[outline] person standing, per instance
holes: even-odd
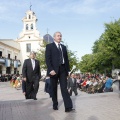
[[[45,57],[46,61],[47,69],[47,75],[50,76],[50,81],[52,89],[52,94],[53,108],[54,110],[58,110],[58,103],[57,92],[58,78],[59,80],[60,86],[65,108],[65,112],[69,112],[74,111],[72,101],[68,92],[67,87],[67,80],[68,72],[70,71],[69,67],[69,63],[66,47],[60,43],[62,38],[62,34],[59,32],[55,32],[53,38],[54,38],[54,42],[46,45]]]
[[[23,80],[26,81],[26,91],[25,95],[26,99],[32,99],[37,100],[36,96],[39,88],[39,81],[41,77],[40,65],[39,61],[35,59],[36,55],[37,54],[33,51],[31,52],[30,53],[30,58],[25,60],[23,65],[22,72],[23,76]]]
[[[68,89],[70,96],[72,96],[72,92],[74,92],[77,97],[78,94],[77,90],[77,86],[76,79],[73,77],[75,76],[74,73],[72,73],[70,78],[68,78]]]

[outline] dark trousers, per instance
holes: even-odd
[[[112,92],[112,88],[105,88],[105,92]]]
[[[72,101],[68,92],[67,87],[67,76],[66,72],[65,65],[61,65],[59,68],[58,74],[50,77],[51,86],[52,90],[52,94],[53,108],[57,107],[58,105],[57,92],[58,78],[59,80],[59,81],[61,89],[61,93],[63,98],[65,109],[68,108],[72,108],[73,107],[72,102]]]
[[[39,80],[34,78],[31,82],[27,81],[26,82],[26,96],[25,94],[26,99],[35,99],[36,97],[37,91],[38,93],[39,85]]]
[[[78,95],[77,89],[76,85],[75,87],[71,87],[70,92],[70,96],[72,96],[72,92],[74,92],[75,95]]]
[[[22,80],[22,89],[23,93],[26,92],[26,81]]]

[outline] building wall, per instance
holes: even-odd
[[[40,45],[41,41],[37,40],[33,41],[27,41],[19,42],[20,44],[20,51],[21,49],[20,54],[21,58],[20,56],[21,63],[21,67],[20,71],[22,71],[22,67],[24,62],[24,60],[29,58],[30,52],[27,52],[26,49],[26,44],[31,44],[31,51],[33,51],[37,52],[38,49],[40,49]]]
[[[8,58],[8,54],[10,54],[10,59],[13,59],[14,61],[15,57],[16,56],[17,56],[17,60],[20,60],[21,62],[20,57],[20,52],[19,47],[19,43],[17,43],[12,40],[7,40],[9,41],[4,40],[0,40],[0,51],[2,51],[2,57],[1,58],[7,59]],[[6,68],[5,64],[1,63],[0,64],[0,68],[2,68],[2,74],[6,74]],[[14,66],[11,66],[11,74],[15,73],[14,72]],[[17,71],[18,70],[20,73],[21,71],[20,72],[21,67],[22,66],[18,67]],[[12,47],[13,46],[15,47]]]
[[[11,59],[15,59],[15,56],[17,56],[17,59],[21,61],[21,65],[22,66],[18,67],[19,73],[22,73],[22,67],[25,59],[29,58],[29,56],[30,52],[27,52],[26,49],[26,44],[30,43],[31,45],[31,51],[33,51],[37,52],[38,49],[42,49],[40,48],[40,44],[44,43],[43,42],[43,38],[40,37],[40,34],[38,30],[37,29],[37,25],[36,27],[37,20],[36,16],[34,12],[30,10],[29,9],[26,13],[26,15],[23,19],[22,22],[23,20],[23,29],[19,36],[16,40],[3,40],[1,41],[0,39],[0,49],[3,53],[3,57],[7,58],[9,53],[11,55]],[[3,73],[6,73],[6,69],[5,65],[1,64]],[[11,69],[11,73],[14,73],[14,68],[12,65]],[[33,26],[33,30],[31,27],[30,29],[31,23]],[[28,24],[28,28],[27,30],[27,26]]]

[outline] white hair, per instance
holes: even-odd
[[[58,31],[54,33],[53,36],[54,38],[58,32],[59,33],[61,34],[62,33]]]

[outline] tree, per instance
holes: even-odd
[[[119,48],[120,44],[120,18],[117,22],[116,19],[114,22],[110,22],[108,25],[106,22],[105,26],[105,30],[103,34],[101,35],[99,39],[95,41],[93,46],[92,49],[93,53],[91,54],[93,55],[88,55],[87,54],[83,56],[81,61],[80,64],[80,69],[81,71],[90,72],[97,70],[100,73],[102,73],[106,71],[110,73],[111,71],[111,69],[118,68],[120,68],[120,61],[119,63],[120,55],[120,46]],[[92,62],[91,59],[90,61],[91,57],[92,56]]]
[[[40,61],[40,64],[41,70],[45,70],[46,72],[47,68],[45,61],[45,48],[48,43],[43,40],[43,42],[40,46],[40,50],[39,48],[36,55],[36,59]]]
[[[114,53],[115,54],[120,55],[120,18],[117,22],[115,19],[115,22],[111,22],[110,24],[105,24],[105,26],[104,39],[105,45],[109,51]]]
[[[74,65],[75,67],[73,71],[74,72],[78,70],[79,70],[79,66],[78,62],[79,64],[77,56],[75,51],[70,50],[66,44],[67,48],[68,54],[68,56],[70,67],[70,69],[71,71]]]

